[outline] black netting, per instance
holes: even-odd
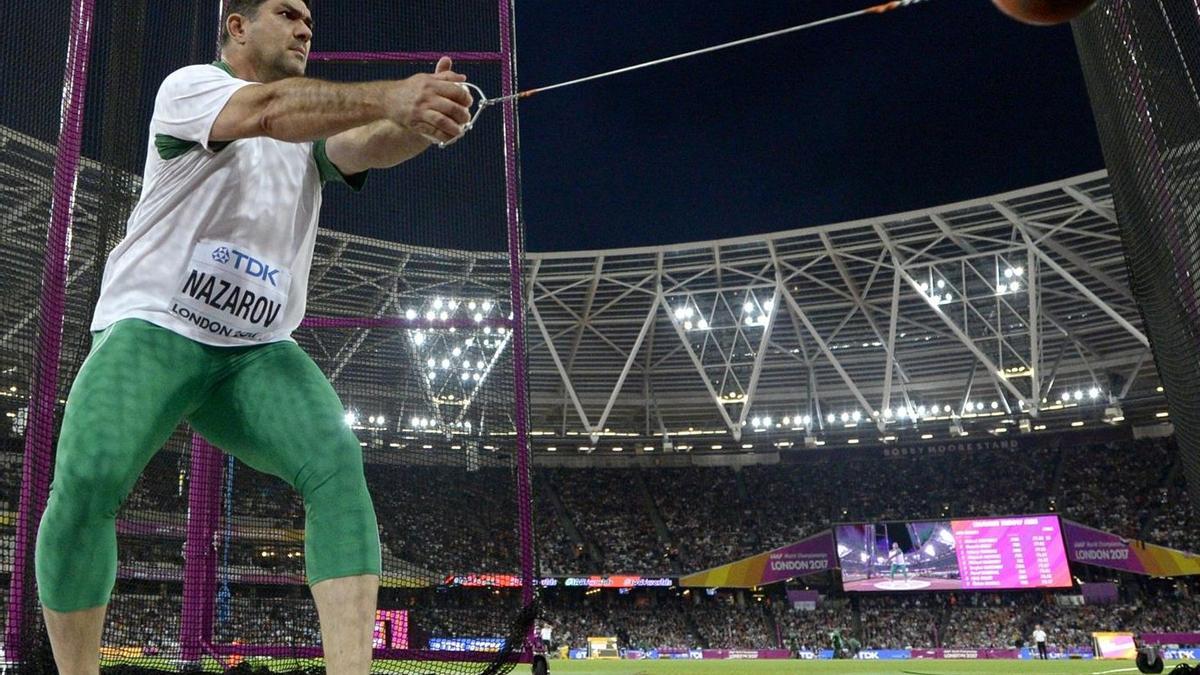
[[[77,165],[81,114],[67,114],[67,103],[79,103],[81,91],[64,91],[64,80],[81,83],[88,45],[71,28],[89,17],[76,3],[59,3],[33,11],[10,4],[0,8],[0,19],[29,38],[7,42],[0,50],[5,66],[0,69],[0,85],[6,93],[0,104],[0,245],[5,261],[0,298],[0,403],[5,415],[0,437],[4,479],[0,483],[0,578],[4,584],[5,635],[2,640],[7,660],[23,649],[25,656],[44,661],[47,645],[37,609],[34,581],[32,539],[49,484],[49,453],[71,370],[59,362],[58,352],[73,350],[70,339],[60,342],[63,293],[75,289],[81,258],[65,259],[72,197],[71,177],[78,168],[82,182],[99,176],[93,164]]]
[[[446,151],[434,150],[394,170],[374,172],[363,194],[328,186],[310,279],[307,323],[293,336],[334,385],[362,447],[383,548],[383,573],[378,605],[375,672],[501,673],[526,654],[532,607],[520,584],[533,559],[520,555],[532,533],[519,530],[519,513],[531,509],[523,435],[522,310],[513,306],[511,260],[524,257],[523,228],[509,225],[516,203],[515,138],[515,120],[498,107],[486,111],[469,137]],[[28,673],[54,671],[34,585],[32,544],[50,483],[54,446],[69,388],[92,342],[88,330],[107,254],[122,238],[141,189],[149,120],[158,86],[175,68],[214,59],[219,2],[77,1],[0,10],[0,19],[27,38],[4,43],[0,83],[8,95],[0,104],[0,245],[8,262],[1,277],[0,402],[6,416],[0,459],[0,577],[11,590],[1,596],[10,631],[0,641]],[[108,671],[264,666],[274,671],[320,667],[321,634],[317,611],[305,582],[304,504],[289,485],[232,460],[182,425],[151,461],[118,514],[118,575],[102,638],[102,662]],[[308,74],[332,80],[398,79],[433,68],[432,60],[373,62],[395,52],[461,52],[455,68],[495,97],[512,72],[511,49],[500,55],[508,10],[494,0],[423,0],[418,2],[312,3],[316,25],[315,53],[356,53],[355,62],[312,61]],[[72,190],[73,158],[79,158],[77,182]]]
[[[1133,288],[1150,339],[1167,398],[1193,500],[1200,498],[1200,307],[1200,134],[1200,10],[1194,2],[1104,0],[1073,26],[1109,171]]]

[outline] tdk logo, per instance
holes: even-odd
[[[277,280],[278,268],[272,268],[267,264],[249,255],[235,249],[231,251],[226,247],[222,246],[214,250],[212,257],[217,263],[225,264],[229,262],[231,252],[233,257],[233,267],[237,270],[241,271],[250,276],[267,281],[274,287],[278,286]]]

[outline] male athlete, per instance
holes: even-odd
[[[904,553],[897,542],[892,542],[888,555],[888,559],[890,563],[890,581],[894,581],[897,571],[901,571],[905,581],[909,581],[909,576],[908,567]]]
[[[460,136],[472,102],[448,58],[441,59],[434,72],[398,81],[338,84],[304,78],[314,25],[305,0],[228,0],[219,62],[174,71],[162,84],[154,106],[142,195],[128,222],[126,237],[109,256],[92,325],[94,345],[71,389],[60,436],[50,499],[37,536],[36,577],[56,663],[62,675],[97,675],[105,611],[117,574],[115,515],[143,469],[182,419],[211,442],[256,469],[280,477],[299,491],[305,501],[307,578],[319,612],[328,673],[368,674],[381,559],[376,518],[366,486],[360,445],[345,423],[343,405],[320,370],[289,336],[303,318],[323,183],[334,181],[361,189],[367,169],[392,167],[426,150],[431,140],[446,141]]]

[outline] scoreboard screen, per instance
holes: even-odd
[[[854,592],[874,592],[958,590],[1010,590],[1072,587],[1072,582],[1059,518],[1053,514],[945,520],[846,524],[835,526],[834,531],[844,590]]]

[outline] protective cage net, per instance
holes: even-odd
[[[1111,180],[1132,285],[1163,382],[1193,501],[1200,498],[1200,305],[1197,300],[1200,281],[1200,79],[1200,4],[1165,0],[1100,0],[1087,15],[1074,23],[1074,31]]]
[[[498,107],[486,111],[467,138],[443,152],[434,149],[396,169],[373,172],[361,194],[340,185],[327,185],[308,292],[307,318],[294,337],[333,383],[364,453],[367,481],[378,517],[383,560],[373,673],[504,673],[524,655],[533,618],[531,531],[520,526],[532,507],[523,434],[522,311],[513,305],[512,259],[523,260],[523,231],[516,222],[515,119]],[[4,655],[21,672],[54,673],[33,574],[33,541],[50,485],[55,443],[70,385],[92,343],[88,329],[107,254],[119,242],[140,192],[150,115],[158,85],[173,69],[215,59],[220,3],[78,0],[22,8],[3,6],[0,18],[31,39],[4,43],[0,108],[0,249],[8,262],[0,278],[0,386],[5,417],[0,488],[0,572],[6,585]],[[106,672],[254,669],[322,672],[320,621],[305,578],[305,505],[291,486],[228,457],[182,424],[151,461],[117,515],[118,575],[102,637],[102,663]],[[460,53],[456,68],[494,97],[515,74],[503,36],[511,9],[496,0],[337,3],[310,1],[317,29],[308,75],[335,80],[397,79],[432,70],[433,62],[390,58],[385,53]],[[351,53],[352,62],[320,59],[330,52]]]

